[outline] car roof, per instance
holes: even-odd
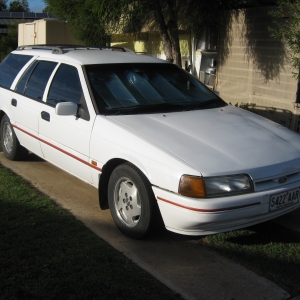
[[[139,55],[128,49],[119,47],[94,47],[71,45],[61,45],[57,46],[43,45],[31,45],[27,46],[21,46],[11,53],[25,55],[31,55],[43,58],[50,58],[56,60],[62,60],[66,61],[75,62],[82,65],[97,64],[126,63],[169,63],[166,61],[162,60],[152,57],[145,55]]]

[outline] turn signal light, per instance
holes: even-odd
[[[199,177],[196,177],[187,175],[183,175],[180,180],[178,191],[181,195],[189,197],[197,198],[201,198],[206,197],[205,187],[203,179]]]

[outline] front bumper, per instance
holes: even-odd
[[[287,185],[281,186],[275,189],[247,194],[228,197],[198,199],[185,197],[153,186],[153,190],[156,197],[163,220],[165,225],[168,230],[182,234],[189,235],[208,235],[243,228],[266,221],[270,220],[290,212],[300,207],[300,202],[271,211],[269,209],[271,195],[295,189],[300,187],[300,181]]]

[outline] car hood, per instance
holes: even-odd
[[[291,173],[300,169],[300,136],[288,129],[252,113],[229,105],[222,108],[170,113],[135,115],[113,116],[108,117],[123,127],[134,132],[188,164],[205,176],[216,176],[228,174],[247,173],[256,179]]]

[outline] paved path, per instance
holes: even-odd
[[[115,226],[108,210],[101,211],[98,204],[97,190],[33,155],[29,156],[28,160],[23,162],[11,162],[4,158],[3,153],[0,153],[0,163],[23,177],[39,190],[48,195],[57,203],[70,211],[90,229],[134,262],[147,271],[170,288],[179,293],[186,299],[224,300],[239,299],[246,300],[261,299],[276,300],[289,299],[290,295],[273,283],[266,279],[225,258],[213,251],[205,248],[197,243],[198,238],[192,238],[165,231],[152,239],[139,241],[130,239],[120,233]]]

